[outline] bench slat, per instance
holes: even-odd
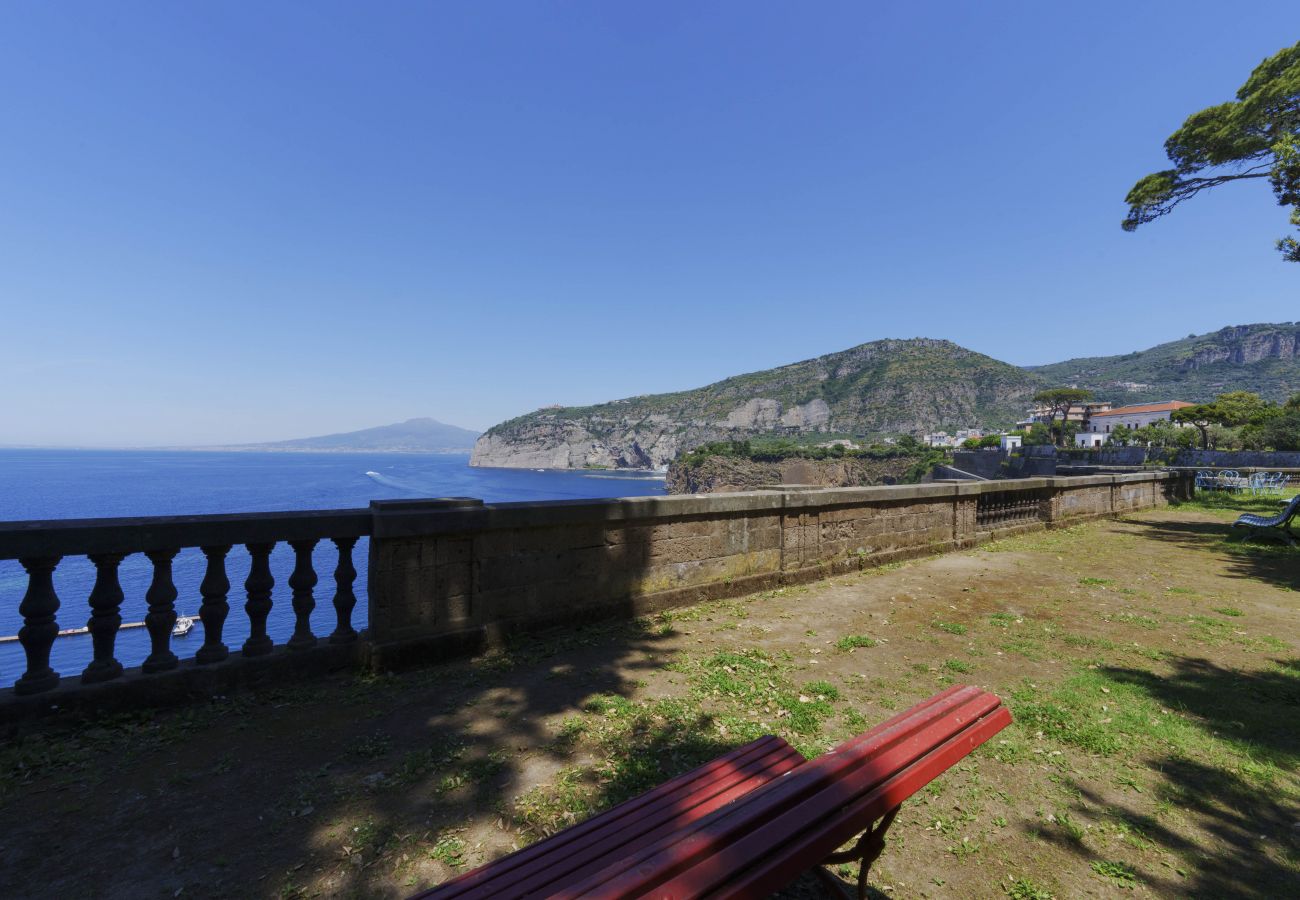
[[[416,896],[436,900],[519,897],[541,890],[561,877],[570,882],[634,851],[638,847],[672,833],[805,762],[804,758],[781,738],[767,735],[597,816]]]
[[[722,860],[717,871],[733,874],[754,862],[753,846],[767,847],[764,854],[781,845],[783,838],[771,843],[773,833],[790,838],[917,761],[995,711],[1001,705],[997,697],[972,687],[954,686],[777,780],[769,783],[723,809],[635,855],[624,857],[588,879],[552,896],[561,897],[634,897],[654,889],[656,896],[697,897],[703,892],[690,887],[696,878],[708,885],[716,872],[705,861],[715,856]],[[733,843],[745,849],[723,856],[722,851]],[[748,840],[746,834],[763,832],[764,840]],[[820,861],[820,857],[805,864],[804,869]],[[686,881],[672,880],[687,872]],[[1006,725],[1002,720],[989,734]],[[869,820],[857,830],[866,830]]]
[[[709,862],[713,869],[710,880],[715,886],[708,898],[738,898],[763,896],[792,882],[801,873],[818,864],[838,848],[859,835],[873,822],[906,800],[1011,722],[1010,712],[1001,706],[968,729],[919,759],[915,763],[839,811],[829,814],[795,838],[788,837],[783,822],[773,822],[762,831],[754,833],[754,839],[734,844]],[[695,875],[684,873],[681,880]]]

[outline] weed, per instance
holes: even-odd
[[[1212,610],[1224,616],[1233,617],[1239,617],[1244,616],[1244,612],[1238,608],[1227,606],[1222,607],[1216,607]]]
[[[1086,831],[1068,812],[1064,812],[1057,815],[1056,820],[1058,824],[1070,840],[1076,843],[1081,843]]]
[[[454,834],[441,835],[429,853],[430,857],[454,868],[466,865],[464,855],[466,847],[465,842],[458,836]]]
[[[964,625],[956,623],[937,622],[932,623],[933,627],[945,632],[956,635],[962,635],[967,633],[968,628]]]
[[[943,668],[952,672],[965,674],[970,672],[974,669],[970,664],[954,659],[948,659],[943,664]]]
[[[1097,874],[1109,880],[1116,885],[1131,888],[1137,883],[1137,877],[1135,872],[1123,862],[1096,860],[1091,865],[1091,869]]]
[[[804,688],[805,693],[816,696],[818,700],[826,699],[824,700],[836,701],[840,699],[840,695],[838,689],[827,681],[821,680],[807,683]]]
[[[838,650],[849,652],[857,648],[868,648],[877,646],[877,642],[873,639],[864,635],[849,635],[840,638],[835,645]]]
[[[1004,891],[1013,900],[1053,900],[1053,895],[1047,890],[1039,886],[1029,879],[1021,877],[1004,886]]]
[[[1042,659],[1043,644],[1039,641],[1029,638],[1017,638],[1003,643],[999,645],[1004,652],[1016,653],[1032,660]]]

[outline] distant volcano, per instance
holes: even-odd
[[[434,452],[460,452],[470,450],[479,436],[478,432],[443,423],[428,417],[410,419],[400,423],[349,432],[275,442],[244,445],[239,449],[304,451]]]

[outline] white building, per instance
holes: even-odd
[[[1085,429],[1077,433],[1075,437],[1076,445],[1086,447],[1098,447],[1106,443],[1115,427],[1123,425],[1130,429],[1142,428],[1159,421],[1170,421],[1172,412],[1178,409],[1195,405],[1184,401],[1168,401],[1163,403],[1132,405],[1091,413]]]

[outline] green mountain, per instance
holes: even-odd
[[[1205,402],[1228,390],[1249,390],[1273,401],[1281,401],[1300,391],[1300,322],[1231,326],[1209,334],[1195,335],[1122,356],[1079,358],[1026,369],[1051,385],[1069,385],[1091,389],[1099,398],[1125,404],[1172,400]]]
[[[476,443],[470,464],[482,466],[576,468],[587,466],[656,467],[667,465],[679,452],[713,440],[736,439],[763,434],[824,434],[915,433],[934,429],[1008,423],[1022,417],[1040,381],[1023,370],[942,340],[923,339],[878,341],[779,368],[734,377],[694,390],[636,397],[593,406],[542,409],[492,427]]]

